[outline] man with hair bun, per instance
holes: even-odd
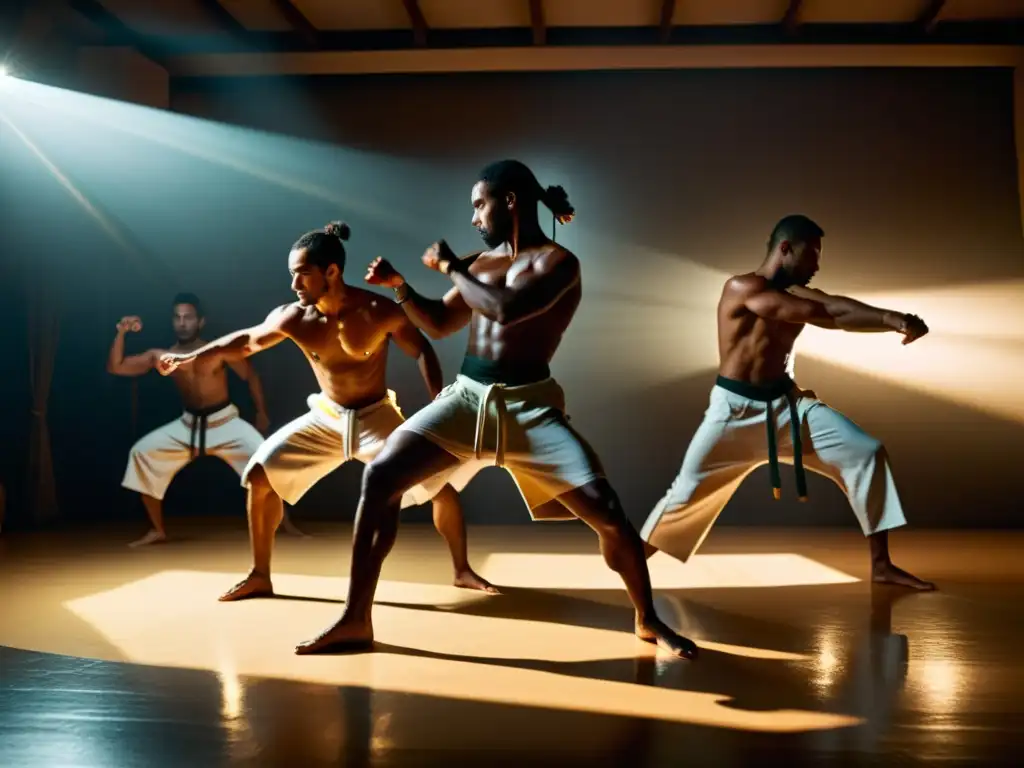
[[[432,338],[443,338],[469,325],[469,346],[460,374],[432,403],[411,417],[390,437],[383,451],[367,466],[354,535],[350,587],[342,618],[318,637],[295,648],[298,654],[353,650],[373,645],[371,609],[383,561],[396,539],[401,497],[413,487],[437,488],[447,482],[460,489],[484,466],[503,466],[512,475],[534,519],[581,519],[597,533],[607,565],[621,575],[636,611],[635,634],[679,656],[694,658],[697,646],[672,631],[656,614],[641,538],[628,521],[594,451],[568,422],[563,392],[548,367],[581,300],[580,264],[576,256],[544,235],[538,219],[538,204],[543,203],[562,224],[570,221],[575,212],[561,187],[542,188],[528,166],[511,159],[486,166],[472,190],[473,223],[489,249],[460,260],[442,240],[428,248],[422,263],[450,278],[454,286],[441,300],[428,299],[416,293],[389,263],[379,258],[370,265],[366,279],[373,284],[392,287],[406,315]]]
[[[370,291],[345,284],[343,277],[349,226],[334,221],[322,229],[308,232],[293,244],[287,261],[297,301],[274,309],[260,325],[230,334],[186,354],[164,354],[158,367],[166,375],[183,366],[199,366],[209,359],[241,360],[291,338],[308,359],[321,390],[308,398],[309,411],[278,430],[262,443],[242,473],[242,482],[247,488],[253,566],[248,576],[219,598],[224,602],[273,594],[270,569],[274,533],[283,517],[283,501],[294,505],[317,482],[348,460],[368,463],[383,447],[387,438],[404,420],[394,393],[385,385],[389,340],[417,362],[430,395],[435,397],[442,388],[442,372],[433,348],[394,302]],[[454,585],[493,593],[497,590],[473,571],[467,560],[465,523],[458,497],[449,485],[429,489],[409,486],[399,503],[403,507],[433,501],[434,523],[450,547],[455,573]]]

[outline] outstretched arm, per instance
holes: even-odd
[[[432,399],[436,397],[443,387],[443,379],[442,370],[435,351],[425,336],[414,326],[413,322],[396,308],[394,313],[394,317],[389,330],[394,341],[405,354],[417,361],[422,376],[429,394]]]
[[[918,318],[893,311],[874,307],[852,299],[834,296],[812,289],[796,287],[787,292],[772,290],[759,291],[746,300],[745,305],[752,312],[767,319],[793,323],[805,323],[824,328],[856,332],[897,332],[906,336],[904,343],[909,343],[928,332],[927,326]]]
[[[473,276],[465,262],[451,258],[451,251],[443,241],[434,246],[424,257],[424,262],[431,267],[435,260],[439,269],[450,277],[467,305],[491,320],[506,326],[522,322],[546,311],[577,283],[580,278],[579,263],[575,256],[562,248],[555,248],[535,258],[527,268],[518,273],[512,281],[504,285],[487,285]]]
[[[238,361],[276,345],[289,338],[284,325],[296,315],[294,305],[286,305],[273,310],[260,325],[225,335],[189,353],[163,354],[157,363],[160,374],[167,375],[180,365],[197,361],[210,362],[219,360],[228,363]]]
[[[451,289],[442,299],[432,299],[422,296],[413,289],[399,272],[385,259],[378,257],[369,265],[365,279],[372,284],[392,288],[397,302],[408,319],[418,328],[435,340],[444,338],[460,330],[470,321],[472,312],[456,288]],[[465,259],[469,264],[480,254],[475,254]]]
[[[107,368],[108,373],[115,375],[132,377],[142,375],[150,371],[155,366],[161,351],[156,349],[151,349],[141,354],[124,357],[124,345],[125,335],[129,332],[136,332],[142,329],[141,320],[136,316],[126,316],[119,321],[115,338],[108,353]]]

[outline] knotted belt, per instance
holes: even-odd
[[[225,401],[215,405],[203,408],[185,408],[186,413],[192,415],[192,422],[190,430],[190,455],[193,457],[205,455],[206,451],[206,433],[209,427],[208,420],[210,416],[224,409],[230,405],[230,401]]]
[[[774,499],[781,499],[781,482],[778,457],[777,440],[777,427],[774,410],[772,405],[775,400],[786,398],[790,415],[790,424],[797,494],[800,501],[807,501],[806,476],[802,460],[802,448],[801,425],[794,394],[795,383],[788,377],[766,384],[758,385],[718,376],[716,384],[726,390],[747,399],[768,404],[766,411],[766,424],[770,472]]]

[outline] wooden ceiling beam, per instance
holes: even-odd
[[[429,29],[428,25],[417,0],[403,0],[403,4],[408,15],[413,29],[415,45],[419,47],[425,47],[427,43],[427,34]]]
[[[275,6],[297,33],[301,35],[307,46],[313,50],[319,50],[323,47],[321,43],[319,31],[295,5],[291,0],[271,0],[272,4]]]
[[[915,21],[916,26],[925,34],[930,34],[935,28],[938,23],[939,17],[946,3],[946,0],[928,0],[926,5]]]
[[[663,0],[661,7],[659,30],[659,42],[663,44],[667,44],[671,36],[676,3],[675,0]]]
[[[534,45],[544,45],[546,42],[546,27],[544,13],[543,0],[529,0],[529,6],[533,40]]]

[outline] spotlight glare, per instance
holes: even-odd
[[[5,64],[0,63],[0,79],[5,79],[10,76],[9,72]]]

